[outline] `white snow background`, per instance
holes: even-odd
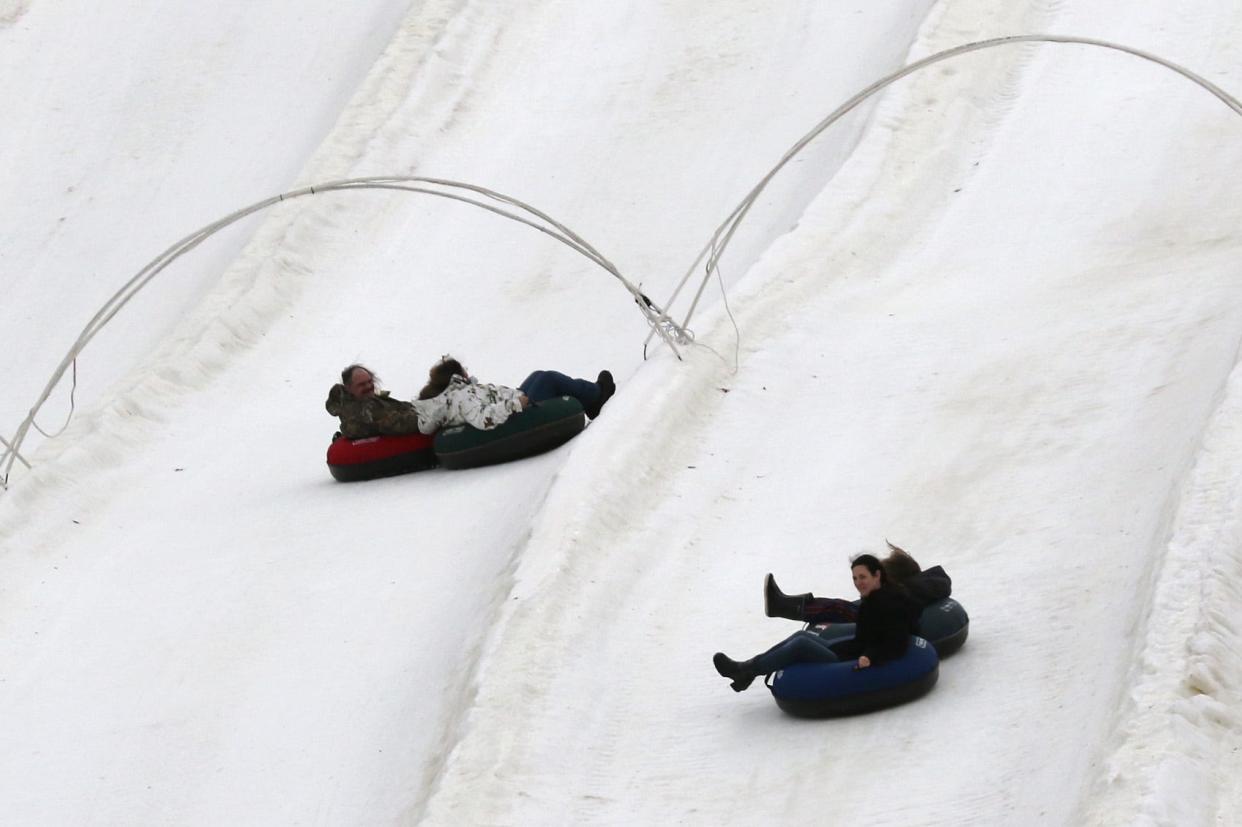
[[[715,284],[707,291],[684,362],[643,342],[647,331],[627,292],[606,273],[548,237],[468,206],[406,193],[336,192],[281,204],[213,238],[166,270],[80,356],[72,422],[58,439],[31,438],[0,502],[0,821],[6,824],[947,824],[1235,824],[1240,813],[1238,611],[1242,606],[1242,256],[1242,119],[1184,77],[1116,51],[1050,44],[1000,47],[936,65],[901,81],[812,143],[760,199],[721,265],[741,346]],[[945,48],[998,35],[1053,33],[1105,39],[1155,53],[1242,94],[1242,7],[1231,0],[816,1],[690,3],[637,0],[191,2],[0,0],[0,432],[8,439],[89,317],[135,271],[176,239],[252,201],[306,184],[369,174],[459,178],[524,199],[580,233],[662,303],[715,227],[792,143],[847,97],[889,71]],[[949,572],[972,619],[971,638],[924,700],[858,718],[809,722],[782,715],[760,685],[737,696],[711,667],[713,651],[749,657],[797,627],[763,617],[760,584],[769,570],[790,590],[849,595],[848,555],[889,538]],[[337,485],[323,464],[334,423],[321,404],[344,363],[371,363],[396,395],[412,395],[442,352],[457,354],[483,380],[516,385],[533,368],[615,373],[620,391],[582,436],[548,455],[491,468]],[[38,419],[56,430],[71,408],[68,376]]]

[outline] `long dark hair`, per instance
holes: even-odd
[[[887,575],[896,583],[900,583],[921,572],[921,568],[916,560],[903,549],[885,540],[891,552],[882,562]]]
[[[419,399],[424,400],[432,398],[442,393],[448,386],[454,376],[468,377],[466,371],[459,361],[450,356],[446,355],[429,369],[429,380],[419,393]]]

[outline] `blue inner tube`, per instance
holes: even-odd
[[[798,717],[822,718],[856,714],[888,707],[914,700],[930,691],[938,679],[939,659],[935,649],[923,638],[913,636],[909,647],[901,658],[864,669],[855,669],[857,661],[851,660],[832,663],[799,663],[774,673],[768,684],[777,704],[783,711]]]
[[[950,597],[932,604],[923,610],[914,631],[918,636],[927,640],[935,649],[941,659],[956,652],[966,641],[969,630],[969,618],[965,610],[958,601]],[[833,623],[818,634],[827,641],[835,641],[855,637],[855,623]]]
[[[964,608],[954,598],[948,597],[929,606],[922,612],[915,630],[918,635],[928,640],[942,659],[957,651],[966,641],[969,630],[969,618]]]

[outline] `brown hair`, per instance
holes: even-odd
[[[468,377],[466,371],[459,361],[450,356],[446,355],[430,369],[428,382],[419,393],[419,400],[425,400],[437,396],[446,389],[454,376]]]
[[[894,582],[899,583],[921,572],[921,568],[915,559],[910,556],[906,551],[885,540],[891,552],[882,563],[884,567]]]

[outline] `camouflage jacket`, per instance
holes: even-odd
[[[421,432],[431,434],[441,428],[466,423],[481,430],[490,430],[502,424],[513,414],[521,411],[521,391],[503,386],[479,383],[473,378],[466,379],[458,375],[452,378],[447,388],[437,396],[412,403],[418,410]]]
[[[420,432],[419,412],[413,403],[392,399],[385,390],[365,399],[357,399],[340,383],[331,388],[325,406],[327,412],[340,418],[340,433],[348,439],[357,439],[381,435],[400,435]]]

